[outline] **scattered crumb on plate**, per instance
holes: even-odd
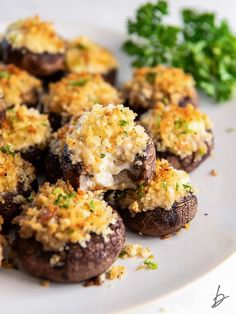
[[[121,278],[125,276],[126,274],[126,270],[125,266],[115,266],[111,267],[109,271],[106,274],[106,278],[110,280],[120,279]]]
[[[217,171],[214,169],[213,168],[210,172],[210,175],[215,177],[216,176],[218,175]]]
[[[47,280],[41,280],[40,283],[42,287],[48,288],[50,286],[50,282]]]
[[[140,244],[126,244],[121,253],[119,256],[120,258],[124,258],[137,257],[145,258],[149,257],[152,253],[150,249],[151,248],[146,247],[142,247],[142,245]]]

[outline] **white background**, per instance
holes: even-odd
[[[33,14],[39,14],[44,18],[66,22],[70,21],[74,22],[87,23],[107,27],[121,31],[125,31],[125,22],[128,16],[131,16],[138,4],[146,1],[134,0],[76,0],[59,0],[55,1],[49,0],[23,0],[19,1],[15,0],[0,0],[0,22],[18,19],[18,18]],[[200,314],[217,313],[232,314],[236,313],[236,254],[222,265],[203,278],[183,289],[173,294],[154,303],[145,305],[141,308],[137,308],[131,313],[144,314],[155,314],[159,313],[174,314]],[[220,17],[227,17],[230,21],[232,26],[236,31],[236,1],[230,0],[222,0],[218,1],[210,0],[191,0],[191,4],[197,7],[218,11]],[[222,285],[220,292],[230,296],[220,305],[216,308],[212,309],[211,307],[218,285]],[[170,0],[172,14],[175,21],[177,21],[178,17],[177,13],[180,7],[189,5],[189,1],[185,0]],[[24,314],[31,313],[26,310]],[[0,313],[4,314],[2,312],[0,307]]]

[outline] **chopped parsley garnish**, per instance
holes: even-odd
[[[9,78],[10,77],[10,73],[6,71],[0,71],[0,78]]]
[[[160,127],[162,117],[161,116],[157,116],[156,119],[157,128],[158,127]]]
[[[153,260],[154,257],[152,255],[150,256],[146,259],[145,259],[143,263],[150,269],[152,270],[156,270],[158,266],[159,265],[155,262]]]
[[[101,154],[100,155],[101,160],[102,159],[105,158],[106,155],[103,153]]]
[[[119,258],[125,258],[123,257],[127,256],[127,254],[125,250],[122,250],[119,255]]]
[[[126,120],[120,120],[119,123],[120,126],[123,127],[127,125],[128,125],[128,121]]]
[[[145,196],[144,189],[144,184],[140,184],[136,190],[135,192],[136,196],[140,199]]]
[[[69,235],[75,232],[75,230],[71,228],[68,228],[67,230],[67,234],[69,234]]]
[[[62,208],[69,208],[73,200],[76,195],[76,192],[72,192],[71,194],[67,193],[66,193],[60,188],[55,188],[53,192],[57,197],[55,201],[54,202],[55,205],[57,205]]]
[[[84,86],[88,81],[88,79],[80,79],[82,80],[75,81],[71,81],[69,82],[69,86],[77,87]]]
[[[31,192],[30,196],[27,198],[27,201],[30,203],[32,203],[33,200],[35,195],[35,192]]]
[[[90,212],[91,210],[93,212],[95,209],[95,204],[93,200],[92,199],[89,203]]]
[[[229,128],[228,129],[227,127],[226,132],[231,133],[235,132],[235,128],[231,127]]]
[[[179,183],[177,181],[175,188],[176,192],[180,191],[179,190]]]
[[[84,45],[80,43],[79,42],[76,46],[77,49],[82,50],[84,50],[88,48]]]
[[[147,82],[151,84],[154,84],[155,80],[157,74],[153,72],[150,72],[146,74],[146,78],[145,76]]]
[[[193,189],[191,185],[189,184],[183,184],[183,188],[189,193],[193,193]]]
[[[232,98],[236,85],[236,68],[235,64],[236,46],[236,36],[232,31],[229,24],[226,20],[219,20],[214,12],[206,11],[202,12],[192,9],[185,8],[181,10],[181,24],[172,25],[167,23],[165,19],[169,14],[169,8],[167,0],[161,0],[150,3],[150,2],[140,6],[136,11],[134,19],[129,19],[127,25],[128,38],[123,45],[123,50],[133,58],[132,66],[139,67],[147,66],[152,67],[161,64],[182,68],[186,73],[191,73],[195,80],[197,87],[208,95],[220,102]]]
[[[164,181],[162,183],[162,188],[166,190],[167,192],[167,183],[168,182]]]
[[[5,144],[7,145],[0,147],[0,151],[3,153],[8,154],[14,156],[15,156],[15,152],[11,150],[11,146],[9,144]]]

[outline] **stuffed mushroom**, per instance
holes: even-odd
[[[0,146],[10,145],[13,151],[20,152],[23,158],[31,162],[36,166],[39,166],[42,155],[49,141],[51,134],[51,130],[49,121],[47,115],[41,114],[36,109],[32,108],[28,108],[23,105],[7,109],[5,118],[0,124]]]
[[[100,189],[105,191],[111,189],[122,189],[135,187],[138,184],[145,182],[151,179],[154,172],[156,159],[155,156],[155,148],[153,142],[142,127],[134,122],[135,114],[128,108],[121,105],[115,105],[111,104],[105,107],[100,105],[95,105],[91,111],[83,114],[75,125],[67,132],[62,158],[62,165],[64,178],[70,181],[72,185],[84,189],[89,189],[93,190]]]
[[[20,261],[25,270],[37,277],[58,282],[70,283],[83,281],[99,275],[109,268],[118,256],[124,246],[125,238],[125,231],[123,223],[117,212],[113,210],[110,206],[95,193],[75,190],[66,182],[60,180],[54,185],[46,183],[42,186],[31,203],[24,206],[24,209],[21,215],[15,218],[14,222],[19,226],[16,245]]]
[[[12,219],[19,213],[20,207],[25,201],[26,199],[37,185],[36,182],[36,176],[34,167],[28,162],[23,159],[18,153],[14,153],[11,149],[9,145],[0,147],[0,166],[1,170],[0,175],[0,214],[4,220],[4,227],[8,227]]]
[[[118,63],[116,59],[109,50],[92,41],[88,38],[84,36],[81,36],[67,43],[66,58],[66,64],[68,71],[76,73],[82,73],[84,72],[94,74],[100,74],[107,81],[113,85],[115,84],[117,73]]]
[[[0,88],[2,92],[5,102],[8,108],[17,105],[25,104],[29,107],[36,107],[39,103],[39,98],[42,91],[42,85],[41,81],[27,73],[27,72],[19,68],[12,64],[6,65],[0,64]]]
[[[80,74],[71,73],[58,82],[50,84],[49,93],[44,98],[45,111],[49,113],[50,121],[54,130],[68,122],[71,117],[81,115],[86,111],[91,110],[94,104],[98,103],[102,105],[106,105],[110,103],[120,104],[123,99],[118,91],[108,83],[104,81],[100,75],[96,74],[88,74],[84,73]]]
[[[163,102],[166,106],[173,102],[182,107],[190,103],[196,107],[198,103],[197,94],[194,81],[191,75],[185,73],[182,69],[162,66],[164,65],[160,65],[152,68],[146,67],[134,70],[132,81],[127,82],[124,86],[124,92],[128,106],[138,113],[142,113],[155,106],[159,102]]]
[[[197,199],[194,194],[194,190],[189,181],[189,177],[187,173],[181,170],[174,169],[166,160],[162,159],[163,160],[157,160],[155,176],[150,183],[141,185],[135,190],[127,190],[120,192],[116,192],[115,197],[115,203],[118,210],[126,225],[135,231],[145,235],[156,236],[165,236],[178,231],[194,218],[197,210]]]
[[[9,25],[3,35],[2,43],[3,61],[5,63],[12,63],[25,70],[35,76],[44,78],[64,70],[65,41],[56,33],[52,24],[41,20],[39,16],[35,16],[20,20]]]
[[[206,114],[202,113],[199,109],[195,108],[191,105],[187,105],[186,107],[180,107],[176,105],[166,106],[162,104],[158,104],[156,107],[143,114],[140,118],[140,122],[144,127],[155,143],[157,156],[160,158],[168,159],[176,169],[182,169],[188,172],[192,171],[202,163],[210,154],[213,147],[214,137],[212,131],[212,123]]]

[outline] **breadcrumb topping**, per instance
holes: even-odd
[[[41,186],[32,203],[25,206],[22,214],[14,219],[14,223],[19,224],[19,233],[22,238],[29,238],[34,236],[36,240],[42,243],[45,250],[62,251],[68,243],[78,243],[84,248],[91,237],[91,233],[102,235],[105,241],[108,241],[108,236],[111,232],[110,225],[117,221],[117,214],[113,211],[111,207],[96,194],[89,191],[85,192],[80,190],[75,191],[72,186],[59,179],[55,185],[51,185],[47,182]]]
[[[167,160],[162,159],[157,161],[156,166],[156,171],[154,177],[151,182],[146,185],[140,185],[138,189],[134,190],[128,190],[118,195],[119,199],[119,203],[122,208],[128,208],[131,213],[135,214],[139,212],[143,212],[156,209],[158,207],[166,210],[170,210],[176,201],[176,203],[180,201],[186,196],[194,192],[193,188],[189,180],[189,175],[185,172],[181,170],[177,170],[172,167]]]
[[[84,36],[80,36],[69,42],[66,53],[66,64],[70,71],[77,73],[85,72],[92,73],[98,73],[103,74],[118,67],[118,64],[116,59],[109,50],[92,41],[88,38]]]
[[[71,73],[58,82],[50,84],[49,94],[44,97],[44,102],[48,111],[51,112],[55,112],[67,117],[74,116],[78,116],[82,115],[86,111],[91,110],[94,104],[98,103],[105,106],[111,103],[117,104],[122,103],[123,99],[121,97],[120,93],[112,86],[108,83],[104,81],[100,75],[96,74],[89,74],[83,73],[79,74]]]
[[[24,191],[28,191],[31,187],[32,182],[36,179],[35,169],[30,163],[21,158],[20,154],[14,154],[4,153],[0,150],[0,193],[17,192],[18,185],[20,184]],[[0,195],[0,201],[2,198]],[[17,199],[14,201],[17,202]]]
[[[42,21],[40,17],[36,15],[37,16],[30,17],[16,21],[8,26],[5,35],[4,33],[4,38],[11,44],[13,48],[19,49],[26,48],[31,51],[35,53],[42,53],[46,52],[51,53],[65,53],[65,44],[64,40],[60,37],[56,33],[53,25],[48,22]]]
[[[92,188],[96,189],[113,188],[117,184],[114,177],[126,169],[130,169],[138,153],[141,157],[145,154],[145,150],[149,137],[145,132],[144,128],[136,124],[134,120],[136,115],[129,109],[121,105],[115,105],[111,104],[105,107],[96,104],[91,111],[85,113],[79,120],[75,128],[67,134],[66,141],[72,163],[82,163],[83,167],[83,172],[80,178],[81,188]],[[123,187],[125,189],[125,182]]]
[[[41,81],[27,73],[27,72],[19,68],[12,64],[6,65],[0,64],[0,87],[2,91],[7,106],[24,104],[24,102],[28,103],[32,103],[37,101],[35,93],[41,91],[42,85]]]
[[[187,74],[180,68],[166,67],[162,65],[158,65],[160,66],[150,68],[148,67],[139,68],[134,70],[133,76],[132,80],[128,82],[124,85],[124,89],[128,99],[130,105],[136,106],[140,106],[144,108],[149,108],[153,107],[156,103],[161,101],[166,104],[173,103],[173,102],[178,104],[187,98],[189,101],[196,100],[196,91],[194,87],[195,83],[191,75]]]
[[[125,266],[112,266],[114,267],[110,267],[112,268],[107,272],[106,277],[111,280],[120,279],[126,275],[126,270]]]
[[[157,150],[163,152],[168,151],[183,158],[184,158],[195,153],[195,159],[201,159],[203,155],[207,153],[208,149],[208,145],[212,144],[213,138],[212,129],[213,125],[208,116],[190,104],[183,108],[176,105],[172,105],[167,107],[162,104],[158,104],[155,108],[142,115],[140,119],[140,122],[153,139],[156,146]]]
[[[2,146],[10,144],[14,151],[28,151],[29,147],[37,145],[41,148],[45,147],[49,139],[51,134],[51,130],[49,121],[47,115],[38,113],[40,112],[33,108],[28,108],[23,105],[18,107],[13,108],[9,108],[6,113],[6,119],[2,122],[0,130],[0,145]]]

